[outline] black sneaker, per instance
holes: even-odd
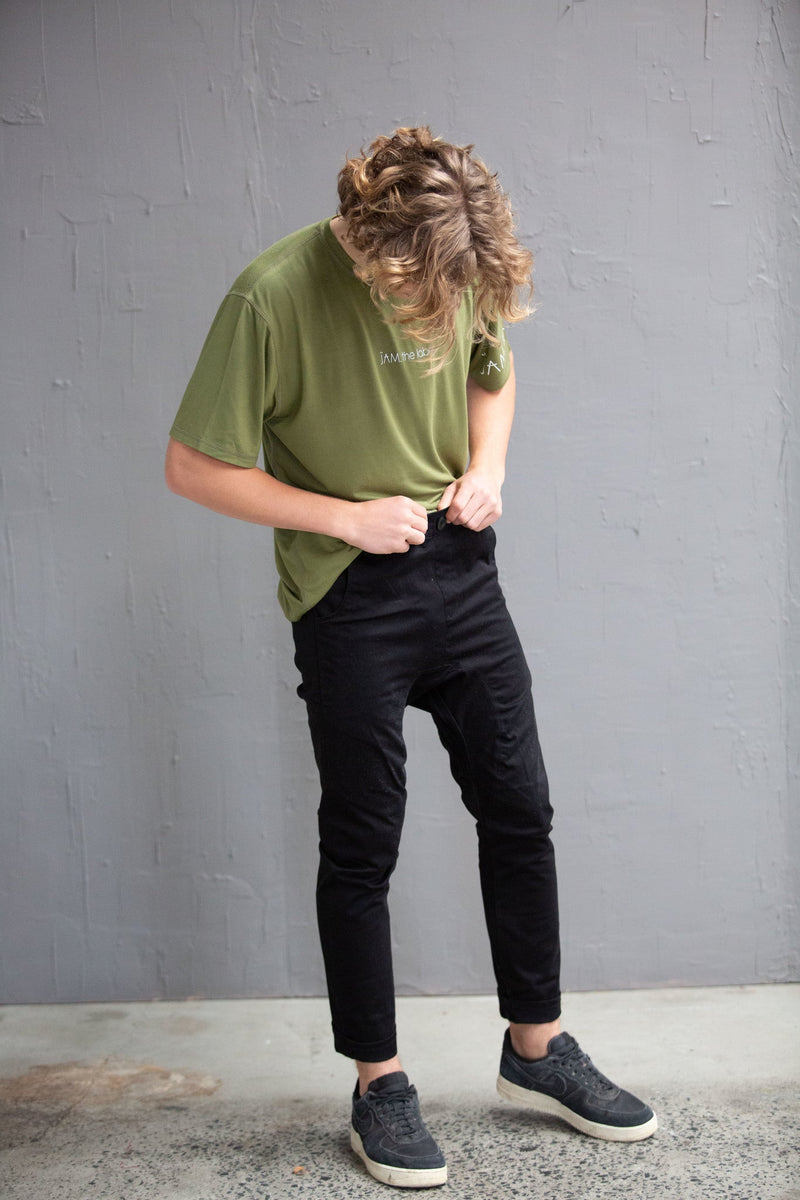
[[[410,1085],[405,1072],[392,1072],[373,1081],[364,1095],[359,1098],[357,1085],[352,1106],[351,1146],[364,1162],[369,1173],[377,1180],[395,1186],[420,1188],[445,1184],[447,1177],[447,1168],[443,1154],[422,1121],[416,1088]]]
[[[621,1089],[600,1073],[575,1040],[568,1033],[562,1033],[549,1040],[546,1058],[530,1061],[515,1054],[508,1030],[504,1040],[497,1089],[501,1096],[540,1111],[561,1117],[581,1132],[611,1141],[630,1142],[645,1139],[657,1130],[657,1119],[651,1108],[631,1094]]]

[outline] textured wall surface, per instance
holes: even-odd
[[[504,585],[533,669],[541,734],[557,809],[566,981],[571,988],[781,980],[798,977],[799,590],[800,439],[797,424],[797,221],[799,5],[789,0],[548,0],[544,3],[414,0],[398,5],[196,0],[6,0],[0,8],[0,121],[2,568],[0,999],[15,1001],[317,993],[324,988],[313,916],[316,783],[285,622],[277,609],[269,532],[221,518],[168,494],[161,479],[165,435],[219,299],[240,269],[272,240],[335,209],[335,175],[345,152],[400,123],[425,121],[453,140],[472,140],[515,198],[522,235],[537,257],[538,315],[513,333],[520,394],[499,550]],[[398,988],[406,992],[492,989],[477,883],[473,835],[432,730],[417,713],[408,721],[410,802],[404,846],[392,893]]]

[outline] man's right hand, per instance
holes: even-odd
[[[369,553],[380,554],[406,553],[411,545],[418,545],[424,543],[428,527],[427,512],[423,506],[404,496],[396,496],[369,501],[353,502],[351,515],[353,526],[345,539],[352,545]]]

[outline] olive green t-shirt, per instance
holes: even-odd
[[[434,511],[447,484],[464,472],[468,458],[466,383],[468,375],[489,391],[501,388],[510,373],[510,356],[502,328],[499,345],[472,341],[472,295],[466,292],[458,317],[458,337],[449,361],[441,371],[426,377],[428,351],[385,320],[365,284],[353,274],[353,264],[325,220],[287,236],[255,259],[239,277],[219,308],[170,432],[175,439],[220,460],[251,469],[263,448],[265,469],[278,480],[306,490],[357,502],[403,494]],[[289,620],[296,620],[320,599],[360,550],[328,535],[276,528],[274,532],[280,603]]]

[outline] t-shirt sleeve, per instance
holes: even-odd
[[[274,404],[275,383],[268,325],[263,316],[242,296],[230,293],[223,301],[211,326],[196,366],[185,392],[170,433],[173,438],[212,457],[243,467],[256,466],[261,447],[263,426]]]
[[[484,338],[474,345],[470,360],[469,377],[489,392],[499,390],[508,380],[511,369],[511,360],[510,351],[503,323],[494,322],[489,324],[490,332],[500,340],[495,344]]]

